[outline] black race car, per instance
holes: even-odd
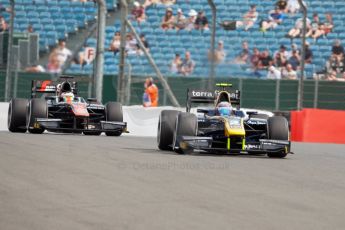
[[[92,98],[86,100],[78,95],[77,84],[72,77],[62,76],[58,82],[48,81],[32,81],[31,100],[15,98],[10,101],[8,113],[8,129],[12,132],[26,132],[40,134],[46,130],[51,132],[74,133],[83,133],[86,135],[100,135],[103,131],[108,136],[120,136],[123,132],[127,132],[127,124],[123,120],[123,116],[122,105],[117,102],[109,102],[105,105]],[[37,98],[37,93],[46,94],[45,98]]]
[[[240,108],[240,93],[237,89],[234,93],[226,90],[231,84],[224,84],[216,84],[223,89],[212,91],[198,90],[188,90],[187,95],[187,105],[186,112],[182,112],[173,110],[163,110],[160,115],[157,136],[158,148],[162,150],[173,150],[179,153],[189,153],[195,150],[210,153],[249,154],[266,154],[270,157],[284,158],[290,151],[290,147],[288,122],[285,117],[279,116],[270,116],[266,114],[253,111],[247,112]],[[198,108],[192,113],[192,105],[197,103],[202,104],[208,104],[208,107]]]

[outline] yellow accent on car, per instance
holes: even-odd
[[[230,137],[228,137],[227,140],[227,150],[230,150]]]
[[[241,119],[241,123],[240,126],[231,127],[228,121],[224,118],[223,117],[224,125],[224,131],[225,136],[240,136],[244,137],[245,135],[245,131],[243,123],[243,119]]]
[[[243,137],[242,142],[242,150],[245,150],[245,143],[246,145],[245,137]]]
[[[37,122],[35,122],[33,126],[33,127],[37,129],[40,128],[40,124]]]
[[[216,83],[216,86],[219,87],[232,87],[232,84],[230,83]]]

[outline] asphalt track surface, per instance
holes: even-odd
[[[290,155],[285,159],[271,159],[264,157],[230,156],[220,155],[177,155],[156,150],[155,138],[144,138],[128,136],[116,137],[48,134],[36,135],[0,132],[0,230],[36,230],[95,229],[99,230],[136,229],[155,230],[174,229],[275,229],[344,229],[345,225],[345,145],[317,144],[293,144],[294,155]]]

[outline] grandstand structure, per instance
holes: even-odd
[[[288,15],[281,25],[274,29],[264,33],[259,31],[259,22],[267,17],[269,11],[273,9],[275,1],[245,0],[215,0],[217,11],[217,22],[225,20],[240,20],[244,13],[247,12],[251,4],[256,4],[259,14],[259,18],[253,27],[248,31],[239,28],[233,31],[225,31],[221,26],[217,26],[216,31],[216,41],[220,40],[224,41],[227,56],[225,64],[217,65],[216,70],[216,77],[254,77],[251,70],[240,65],[231,62],[241,49],[241,41],[248,41],[250,49],[256,47],[261,51],[267,48],[271,54],[278,50],[280,45],[284,45],[289,48],[291,44],[291,39],[285,37],[288,31],[294,26],[296,19],[302,17],[301,13],[292,16]],[[162,72],[166,76],[172,76],[169,69],[169,65],[176,52],[183,55],[186,50],[190,51],[192,55],[192,59],[196,62],[196,67],[193,75],[200,77],[207,77],[209,70],[209,63],[207,59],[207,54],[210,47],[210,31],[202,31],[194,30],[190,31],[182,30],[178,31],[172,30],[165,31],[160,28],[160,24],[165,11],[168,6],[160,5],[147,7],[146,12],[147,20],[140,25],[135,25],[137,31],[144,34],[150,45],[150,52]],[[311,78],[314,72],[321,70],[324,66],[331,53],[331,48],[334,40],[337,39],[345,40],[345,34],[344,26],[345,16],[345,2],[332,0],[324,1],[311,1],[306,1],[308,6],[308,16],[310,19],[313,12],[318,13],[322,22],[326,13],[332,13],[335,27],[332,32],[325,37],[319,38],[315,44],[313,40],[306,39],[311,45],[311,49],[313,52],[313,62],[305,67],[307,78]],[[173,5],[168,7],[173,8],[175,16],[178,8],[182,9],[185,15],[192,9],[197,11],[204,10],[211,26],[211,22],[212,17],[211,10],[206,1],[200,0],[192,0],[188,1],[178,1]],[[138,75],[153,75],[154,71],[145,57],[141,56],[128,56],[126,61],[132,65],[132,73]],[[105,52],[105,74],[116,74],[118,71],[118,60],[120,59],[111,52]],[[115,31],[120,31],[120,24],[116,21],[113,25],[107,26],[105,46],[108,47]],[[81,70],[79,66],[73,66],[67,71],[70,73],[90,73],[92,70],[92,65]],[[93,38],[88,39],[88,45],[94,46],[97,41]],[[301,47],[301,39],[295,39],[292,41]],[[263,72],[261,76],[267,76]]]
[[[222,40],[227,54],[226,62],[216,66],[216,77],[254,77],[250,69],[231,62],[241,49],[241,41],[248,41],[250,49],[256,47],[261,51],[268,48],[272,56],[281,44],[290,47],[291,40],[285,37],[290,28],[294,26],[296,19],[301,17],[300,13],[292,16],[288,15],[281,25],[264,33],[259,31],[259,21],[267,18],[268,11],[274,8],[275,1],[247,0],[215,0],[217,11],[217,23],[226,20],[240,20],[251,4],[256,4],[259,18],[255,24],[248,32],[240,28],[232,31],[226,31],[217,24],[216,33],[216,41]],[[27,30],[28,25],[32,25],[34,29],[39,35],[40,52],[48,51],[57,44],[58,39],[66,39],[71,34],[75,33],[96,18],[97,6],[92,2],[81,3],[77,1],[59,0],[16,0],[14,30],[18,32],[23,32]],[[186,50],[191,51],[192,59],[197,63],[193,76],[202,77],[207,77],[210,69],[207,54],[210,48],[211,32],[195,30],[190,31],[182,30],[178,31],[172,30],[163,31],[160,27],[161,21],[167,7],[163,4],[146,7],[146,22],[139,24],[133,23],[138,33],[143,33],[150,45],[150,52],[161,72],[166,76],[175,76],[170,72],[169,65],[176,52],[183,55]],[[313,73],[323,68],[331,53],[332,42],[336,39],[345,40],[345,32],[344,28],[345,18],[345,1],[338,1],[334,0],[320,1],[311,0],[306,2],[308,6],[308,15],[310,19],[313,12],[318,13],[322,22],[326,12],[332,13],[334,22],[334,30],[326,37],[322,37],[315,42],[309,39],[314,58],[312,63],[307,65],[305,69],[307,78],[311,78]],[[207,1],[201,0],[182,1],[178,0],[175,4],[170,6],[176,14],[178,8],[182,9],[186,17],[191,8],[197,11],[204,10],[211,26],[212,13]],[[132,75],[153,75],[154,71],[146,57],[142,56],[128,56],[127,61],[132,67]],[[115,55],[109,51],[104,53],[105,58],[104,67],[104,74],[118,74],[119,55]],[[120,24],[118,20],[106,27],[106,34],[105,47],[108,47],[115,31],[120,31]],[[66,73],[79,74],[91,74],[93,70],[93,64],[82,67],[73,64]],[[107,0],[108,9],[116,8],[116,0]],[[96,38],[89,38],[86,45],[95,47],[97,42]],[[9,5],[9,0],[0,0],[1,5]],[[301,46],[301,39],[294,39],[294,43]],[[9,20],[9,13],[3,13],[5,20]]]
[[[33,27],[34,32],[39,34],[39,46],[41,52],[46,52],[57,44],[59,39],[67,39],[70,35],[75,33],[79,30],[85,28],[87,24],[95,20],[97,15],[97,6],[93,1],[85,2],[62,0],[15,0],[15,9],[14,31],[17,32],[26,32],[29,25]],[[107,7],[110,11],[116,7],[116,2],[113,0],[107,0]],[[9,0],[0,0],[0,4],[5,7],[11,6]],[[8,12],[1,13],[7,22],[10,20],[10,13]]]

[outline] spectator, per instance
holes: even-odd
[[[25,69],[26,72],[38,73],[42,73],[46,71],[44,67],[43,66],[38,64],[33,64],[35,65],[30,66]]]
[[[7,9],[4,5],[3,7],[3,4],[0,3],[0,13],[1,13],[4,12],[11,12],[11,8],[8,7]],[[0,14],[0,18],[2,15]]]
[[[283,12],[278,8],[280,7],[276,7],[275,10],[271,10],[269,13],[269,15],[268,20],[264,21],[261,22],[261,31],[264,32],[269,29],[273,29],[277,27],[277,26],[283,22],[284,16]]]
[[[258,67],[260,69],[266,69],[273,64],[273,60],[271,56],[270,57],[269,52],[268,50],[264,50],[260,55],[260,57]]]
[[[115,52],[114,53],[115,56],[120,50],[121,38],[120,33],[118,30],[114,35],[111,42],[110,43],[109,51]]]
[[[135,1],[134,4],[134,8],[133,8],[131,13],[132,15],[133,20],[137,21],[138,25],[139,24],[144,21],[145,21],[146,16],[145,15],[145,8],[142,6],[141,6],[139,2]]]
[[[311,49],[310,50],[310,45],[307,41],[305,44],[305,63],[309,64],[312,63],[313,53]]]
[[[296,71],[292,68],[292,65],[288,63],[285,68],[282,69],[282,79],[287,79],[292,80],[297,79],[297,75]]]
[[[6,31],[8,28],[8,26],[5,20],[1,15],[0,18],[0,32]]]
[[[161,3],[165,5],[171,5],[175,4],[176,0],[160,0]]]
[[[286,51],[286,47],[283,45],[281,45],[279,50],[276,53],[275,51],[274,58],[274,62],[275,66],[280,67],[284,67],[287,63],[288,52]]]
[[[162,20],[161,27],[161,28],[165,30],[169,29],[173,29],[174,27],[175,17],[173,16],[173,12],[172,7],[171,9],[170,7],[166,9],[166,11],[165,15]]]
[[[6,7],[4,7],[0,2],[0,13],[4,12],[5,10],[6,12]],[[0,16],[1,16],[1,15],[0,14]]]
[[[78,58],[75,58],[74,61],[77,64],[81,65],[82,68],[84,65],[92,63],[95,57],[96,49],[93,47],[84,46],[80,51],[78,54]]]
[[[260,51],[255,47],[254,49],[253,47],[253,52],[251,56],[250,57],[250,61],[253,69],[256,70],[258,67],[260,59]]]
[[[158,92],[158,88],[154,83],[152,78],[147,78],[145,81],[144,85],[145,91],[143,95],[143,106],[146,107],[157,107],[158,105],[159,96]]]
[[[211,51],[208,52],[208,57],[209,61],[212,61],[214,58],[214,62],[217,64],[223,63],[225,59],[226,55],[226,53],[224,49],[224,45],[223,41],[220,40],[218,43],[218,45],[214,52],[214,53],[213,57]]]
[[[335,56],[331,55],[330,59],[327,61],[326,66],[327,73],[335,72],[338,75],[343,74],[345,70],[344,56]]]
[[[64,65],[68,58],[70,58],[72,56],[72,52],[67,48],[66,49],[66,44],[65,40],[59,40],[58,46],[57,47],[54,51],[60,63],[60,66]]]
[[[342,57],[344,54],[344,49],[342,45],[341,44],[340,40],[336,39],[334,42],[334,45],[332,47],[332,55],[338,57]]]
[[[248,43],[247,41],[243,41],[242,44],[242,50],[235,59],[235,63],[240,64],[248,64],[250,61],[250,52],[249,48]]]
[[[207,17],[205,16],[204,11],[199,11],[197,17],[195,21],[195,29],[200,30],[209,30]]]
[[[289,31],[287,36],[292,39],[300,36],[303,28],[303,18],[298,18],[300,19],[297,19],[295,24],[294,28],[293,28]],[[307,17],[306,22],[307,31],[309,30],[311,26],[310,25],[310,21]]]
[[[176,0],[146,0],[144,4],[143,3],[144,8],[146,8],[151,5],[159,5],[157,4],[171,5],[175,4]]]
[[[159,0],[146,0],[143,5],[144,8],[146,8],[152,5],[160,4],[162,2]]]
[[[181,54],[176,53],[178,54],[175,54],[175,58],[171,61],[170,68],[170,72],[175,73],[173,74],[179,73],[181,68],[182,62],[180,55]]]
[[[61,63],[59,59],[59,56],[56,51],[54,51],[50,54],[47,66],[47,72],[50,73],[61,73],[62,69],[61,68]]]
[[[298,51],[296,51],[296,50],[292,52],[292,56],[289,58],[288,63],[292,66],[293,70],[297,70],[298,69],[300,65],[300,61],[301,59],[299,54]]]
[[[126,43],[125,48],[127,56],[128,55],[136,55],[138,50],[137,47],[137,43],[136,39],[131,35],[133,34],[128,33],[126,36]]]
[[[271,65],[270,67],[269,65],[267,76],[268,79],[281,79],[281,71],[273,65]]]
[[[291,45],[291,50],[289,51],[287,51],[287,59],[289,59],[292,55],[293,51],[297,51],[299,53],[298,47],[297,44],[293,43]]]
[[[32,25],[30,23],[27,28],[27,31],[25,32],[30,33],[34,33],[34,29]]]
[[[258,12],[256,10],[256,5],[251,5],[249,11],[245,13],[243,17],[243,21],[239,21],[237,22],[237,26],[244,26],[245,31],[246,31],[254,25],[257,20],[258,16]]]
[[[193,29],[194,29],[195,25],[194,25],[196,20],[197,12],[193,9],[191,9],[188,14],[189,17],[186,23],[186,25],[185,29],[189,31]]]
[[[144,34],[141,34],[140,37],[140,39],[148,53],[150,50],[149,46],[150,48],[148,41],[146,39]],[[137,44],[138,55],[140,55],[140,56],[144,54],[143,50],[141,50],[141,46],[140,48],[139,44]]]
[[[282,12],[287,13],[288,9],[287,11],[287,0],[278,0],[276,3],[276,7],[278,7]]]
[[[331,71],[328,73],[327,74],[326,80],[331,81],[336,81],[337,79],[337,75],[336,71]]]
[[[195,66],[195,62],[191,59],[191,55],[189,51],[188,50],[185,54],[185,58],[182,62],[180,73],[181,73],[185,76],[187,76],[193,73]]]
[[[186,18],[183,14],[183,12],[180,8],[177,10],[177,14],[175,18],[174,26],[176,30],[180,30],[185,28],[186,26]]]
[[[287,3],[287,11],[292,14],[293,14],[297,13],[300,9],[300,5],[298,1],[299,0],[288,0]],[[304,3],[306,2],[302,1],[304,5],[306,4]]]
[[[332,32],[333,28],[334,27],[332,14],[328,13],[326,15],[325,13],[326,21],[324,23],[323,30],[323,34],[326,35],[331,32]]]
[[[306,37],[311,37],[315,40],[314,41],[322,35],[324,34],[324,30],[323,28],[324,26],[320,21],[319,17],[317,13],[314,13],[313,16],[313,21],[311,22],[310,29],[306,35]]]

